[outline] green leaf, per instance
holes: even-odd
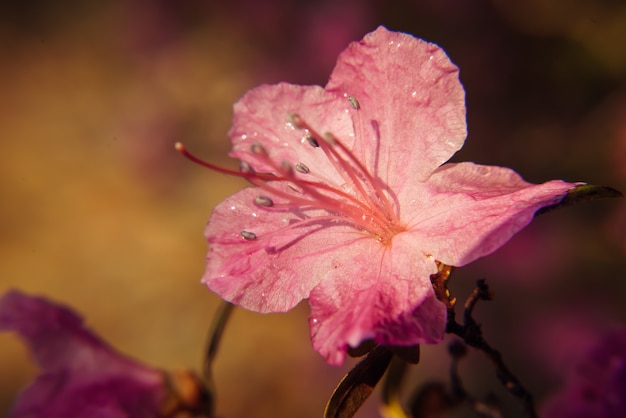
[[[334,391],[326,407],[323,418],[348,418],[353,417],[356,412],[370,395],[381,378],[387,369],[393,355],[387,348],[381,346],[377,346],[362,360],[344,377]]]
[[[572,205],[580,202],[604,198],[623,197],[623,194],[617,190],[609,187],[584,184],[582,184],[568,191],[561,201],[553,205],[547,206],[540,209],[535,213],[535,216],[549,212],[553,210]]]

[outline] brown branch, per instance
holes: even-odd
[[[504,387],[512,394],[521,400],[525,410],[526,416],[530,418],[538,418],[532,395],[521,383],[505,364],[500,352],[492,347],[483,337],[480,325],[472,317],[473,310],[479,300],[491,300],[492,296],[484,280],[478,280],[477,286],[467,300],[464,307],[464,324],[462,325],[456,322],[454,315],[448,315],[448,321],[447,332],[458,336],[468,345],[484,352],[496,368],[496,375]]]
[[[448,319],[446,332],[460,337],[464,343],[485,353],[496,368],[496,375],[504,387],[512,394],[521,400],[527,417],[532,418],[538,418],[532,395],[521,383],[504,363],[501,353],[489,345],[482,335],[481,327],[474,319],[472,315],[475,307],[479,300],[491,300],[492,296],[484,279],[478,280],[476,287],[464,304],[464,321],[463,326],[456,321],[456,314],[454,308],[456,299],[451,297],[448,287],[448,282],[451,268],[439,263],[439,272],[431,276],[431,281],[436,294],[439,300],[446,304],[448,311]]]

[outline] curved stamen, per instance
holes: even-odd
[[[288,200],[293,204],[316,207],[330,211],[342,213],[345,216],[352,217],[349,211],[338,209],[338,202],[318,193],[315,193],[318,200],[310,200],[297,197],[273,187],[267,185],[266,181],[290,181],[302,186],[310,186],[331,192],[351,201],[366,211],[368,208],[352,196],[342,191],[320,183],[300,180],[295,178],[284,178],[278,177],[272,174],[264,174],[253,172],[249,165],[247,170],[238,171],[227,169],[207,162],[191,154],[182,143],[178,142],[175,145],[175,149],[188,159],[193,162],[202,166],[218,172],[234,176],[244,178],[256,186],[262,188]],[[278,172],[282,171],[269,157],[265,160]],[[306,187],[307,192],[314,194],[312,187]],[[262,148],[254,148],[260,154],[264,154],[259,150]],[[359,225],[367,229],[367,226],[360,222]]]
[[[224,168],[205,161],[188,152],[182,143],[176,143],[175,149],[192,162],[221,173],[244,178],[254,185],[269,192],[274,196],[285,199],[287,203],[275,202],[268,196],[256,196],[254,203],[272,210],[292,209],[307,210],[323,210],[329,213],[325,216],[316,216],[295,222],[290,228],[322,220],[340,221],[354,226],[370,233],[382,242],[389,242],[394,235],[404,229],[398,222],[397,214],[380,184],[348,148],[331,134],[324,138],[303,120],[298,114],[293,114],[292,119],[297,127],[306,130],[306,138],[312,146],[321,148],[336,171],[352,188],[349,192],[329,184],[300,178],[295,171],[301,174],[309,174],[310,170],[304,163],[298,162],[294,168],[289,162],[278,163],[271,159],[267,150],[259,143],[253,143],[249,151],[269,166],[272,173],[257,173],[244,161],[240,171]],[[247,240],[256,240],[256,235],[249,231],[242,231],[241,235]],[[285,182],[294,192],[277,187],[274,181]]]
[[[348,148],[337,138],[333,137],[334,138],[334,142],[353,162],[365,176],[367,181],[373,187],[376,194],[383,202],[382,206],[386,209],[393,208],[393,206],[380,186],[378,181],[371,174]],[[389,216],[391,216],[394,223],[398,222],[397,215],[394,211],[387,211]]]
[[[323,151],[328,159],[333,165],[337,173],[341,175],[347,183],[351,183],[365,200],[369,200],[366,192],[362,185],[354,174],[352,169],[341,156],[336,153],[332,146],[317,132],[311,127],[297,114],[292,114],[291,118],[295,126],[296,126],[307,131],[307,139],[309,142],[314,141],[316,147],[320,147]]]
[[[385,235],[393,235],[394,231],[386,223],[382,223],[375,217],[370,218],[369,223],[367,221],[366,212],[360,210],[363,216],[355,216],[354,206],[346,204],[342,202],[327,198],[327,197],[316,192],[312,189],[305,189],[304,191],[313,196],[315,200],[306,199],[297,197],[290,193],[281,190],[272,186],[268,183],[252,178],[247,179],[254,185],[289,201],[292,209],[294,205],[309,207],[317,209],[322,209],[332,213],[336,213],[344,216],[337,216],[336,218],[360,227],[371,232],[373,225],[385,232]],[[278,208],[280,206],[274,203],[273,206]]]
[[[221,173],[247,179],[254,178],[262,180],[277,180],[273,174],[266,174],[256,173],[249,169],[240,171],[237,171],[221,167],[205,161],[191,154],[181,142],[175,142],[175,149],[186,158],[199,165]]]
[[[394,231],[388,219],[380,211],[372,210],[379,208],[376,206],[368,205],[352,196],[342,191],[320,183],[303,181],[296,177],[293,170],[290,165],[281,164],[280,167],[271,159],[267,153],[262,152],[258,152],[260,145],[253,144],[252,148],[259,157],[267,164],[283,176],[276,178],[280,180],[287,180],[301,187],[303,193],[308,194],[318,202],[318,207],[331,211],[341,213],[346,216],[353,219],[358,217],[359,221],[354,223],[363,226],[363,221],[370,215],[370,221],[373,221],[377,227],[382,229],[387,233],[393,234]],[[362,216],[355,215],[355,207],[343,203],[318,192],[314,187],[317,187],[339,195],[354,203],[360,210],[356,209]],[[254,184],[267,190],[273,189],[278,193],[283,193],[264,183],[257,183],[249,179]],[[283,197],[293,201],[294,199],[290,194],[283,194]],[[307,199],[298,199],[301,203],[307,201]],[[308,201],[310,205],[315,206],[314,201]],[[370,229],[366,225],[365,229]]]
[[[375,209],[378,214],[384,219],[393,223],[398,223],[397,215],[394,210],[388,210],[393,207],[376,180],[350,150],[344,144],[331,134],[328,134],[328,139],[332,140],[332,144],[327,141],[322,140],[317,142],[334,165],[337,172],[345,178],[344,174],[348,174],[351,183],[355,186],[362,198],[368,203],[370,208]],[[354,174],[355,170],[333,147],[332,145],[337,145],[357,167],[359,172],[365,179],[367,184],[371,185],[374,190],[375,195],[382,201],[382,205],[378,202],[372,200],[370,194],[365,189],[361,180],[358,176]],[[291,117],[295,125],[313,134],[313,138],[321,137],[299,114],[292,114]]]

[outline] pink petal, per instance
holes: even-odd
[[[303,214],[254,205],[255,198],[260,195],[270,196],[276,204],[281,204],[281,199],[260,189],[247,188],[228,198],[214,209],[205,233],[209,244],[209,252],[207,256],[207,268],[202,281],[211,289],[225,299],[251,310],[259,312],[280,312],[289,310],[302,300],[308,297],[311,289],[333,269],[332,260],[342,243],[365,238],[351,227],[326,221],[320,221],[296,227],[289,226],[295,221],[302,218]],[[247,240],[241,235],[242,230],[257,235],[254,241]]]
[[[355,96],[360,105],[361,119],[356,121],[360,144],[364,149],[355,153],[366,161],[367,166],[395,191],[408,179],[412,181],[423,180],[440,165],[447,160],[463,145],[466,135],[464,91],[458,79],[458,69],[438,46],[423,41],[406,34],[388,31],[382,26],[366,36],[362,41],[353,43],[341,54],[326,89],[339,95]]]
[[[164,395],[163,375],[160,371],[141,365],[117,353],[84,327],[81,318],[69,309],[40,298],[27,296],[13,290],[0,298],[0,330],[16,332],[25,340],[42,372],[35,381],[23,392],[13,408],[12,418],[47,416],[52,418],[100,416],[114,418],[130,416],[145,417],[155,416]]]
[[[275,163],[279,164],[285,161],[294,166],[300,161],[310,169],[309,178],[320,180],[330,184],[340,184],[344,181],[320,148],[314,148],[306,141],[304,130],[295,128],[289,117],[297,113],[321,135],[331,132],[340,137],[347,146],[352,147],[354,140],[352,123],[347,112],[350,105],[346,99],[326,92],[319,86],[300,86],[282,83],[275,85],[264,85],[247,92],[234,106],[233,126],[229,133],[233,148],[230,155],[248,163],[258,172],[277,172],[276,168],[269,165],[262,159],[250,152],[252,144],[261,144]]]
[[[447,315],[445,305],[436,299],[429,277],[437,270],[434,261],[415,249],[414,244],[406,233],[394,237],[392,244],[384,249],[374,240],[356,241],[344,250],[345,254],[335,255],[338,272],[330,275],[312,291],[309,301],[311,308],[310,326],[314,348],[331,364],[342,365],[348,346],[355,347],[365,340],[372,339],[381,344],[396,345],[410,345],[441,342],[444,333]]]
[[[402,215],[408,224],[410,234],[420,237],[423,243],[421,247],[438,260],[448,265],[461,266],[496,250],[530,222],[538,209],[559,202],[575,184],[559,181],[552,181],[538,185],[527,183],[515,172],[507,168],[477,165],[472,163],[461,163],[457,164],[446,164],[439,169],[424,183],[416,184],[412,190],[407,190],[401,196],[401,207],[408,212]]]
[[[390,246],[381,245],[379,241],[349,226],[334,222],[320,221],[291,229],[285,219],[296,219],[293,213],[258,206],[253,203],[262,190],[249,188],[239,192],[217,206],[208,224],[206,234],[210,245],[204,281],[218,295],[247,309],[259,312],[275,312],[288,310],[307,297],[312,309],[311,330],[315,348],[333,364],[341,364],[348,345],[355,346],[365,339],[373,338],[384,344],[407,345],[440,341],[445,328],[445,306],[435,299],[429,277],[437,270],[434,261],[416,247],[409,234],[396,235]],[[245,240],[240,231],[254,232],[256,240]],[[277,205],[281,199],[269,194]]]

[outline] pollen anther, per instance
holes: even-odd
[[[240,171],[244,173],[254,173],[254,169],[246,162],[244,161],[240,161],[239,168]]]
[[[265,148],[260,143],[256,142],[252,144],[251,145],[251,152],[256,155],[263,156],[268,156],[268,154]]]
[[[304,163],[300,162],[298,162],[295,166],[296,171],[297,171],[303,174],[307,174],[311,171],[310,170]]]
[[[267,196],[261,195],[255,197],[255,204],[260,206],[271,207],[274,205],[273,200]]]
[[[289,119],[294,126],[294,127],[298,129],[302,129],[303,127],[303,122],[301,116],[297,113],[293,113],[289,115]]]
[[[310,133],[306,133],[306,135],[305,137],[307,141],[312,147],[317,148],[320,146],[319,143],[316,138],[313,137]]]
[[[360,109],[360,105],[356,98],[353,96],[348,96],[347,99],[352,107],[352,108],[356,110]]]
[[[240,233],[242,237],[246,240],[251,241],[256,240],[257,236],[252,232],[251,232],[243,230]]]

